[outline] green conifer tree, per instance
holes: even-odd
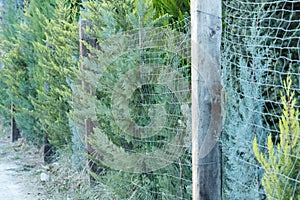
[[[33,81],[32,71],[29,66],[35,65],[33,53],[32,41],[38,38],[38,31],[33,31],[33,36],[29,33],[31,29],[28,28],[29,22],[24,14],[24,8],[16,5],[16,1],[8,1],[6,5],[8,6],[7,11],[11,11],[4,18],[5,25],[3,27],[4,38],[1,43],[3,47],[4,55],[3,60],[4,68],[1,74],[5,77],[6,93],[9,97],[8,99],[14,104],[15,112],[13,113],[18,127],[23,137],[39,144],[38,137],[40,132],[36,126],[36,119],[34,116],[33,107],[30,99],[35,96],[35,91]],[[6,102],[2,102],[6,110],[10,110],[10,105]],[[34,29],[34,25],[29,27]]]
[[[157,14],[169,14],[171,17],[170,23],[183,20],[185,16],[189,16],[190,10],[190,0],[152,0],[154,8],[157,10]]]
[[[26,64],[26,70],[29,82],[26,84],[22,81],[19,83],[22,85],[26,85],[29,89],[30,92],[26,95],[28,103],[27,102],[28,106],[22,106],[22,111],[19,116],[22,118],[19,122],[19,126],[21,127],[25,126],[28,133],[24,135],[30,140],[38,144],[43,144],[45,134],[43,129],[39,121],[41,115],[35,108],[33,104],[37,96],[38,91],[41,85],[43,84],[41,80],[42,74],[42,70],[38,62],[37,50],[34,44],[39,43],[46,44],[46,37],[44,28],[44,24],[53,17],[53,12],[55,4],[55,0],[45,1],[32,0],[30,1],[25,1],[26,3],[24,9],[24,16],[23,21],[21,25],[21,39],[22,51],[24,59],[24,63]],[[31,120],[30,127],[26,127],[27,126],[29,116]],[[45,21],[41,16],[47,16]]]
[[[295,92],[291,90],[292,81],[289,75],[284,83],[285,90],[285,94],[281,93],[281,100],[283,107],[283,113],[279,122],[279,128],[280,132],[279,137],[279,142],[275,145],[271,134],[268,137],[267,147],[268,151],[268,155],[264,155],[259,149],[256,137],[254,138],[253,149],[257,159],[265,171],[262,180],[262,184],[269,199],[281,199],[285,200],[300,199],[300,186],[299,181],[300,171],[300,132],[299,111],[295,109],[296,103]]]
[[[33,104],[38,116],[38,119],[42,129],[49,140],[50,144],[60,148],[71,143],[71,129],[69,121],[69,113],[71,109],[72,92],[71,87],[72,82],[75,76],[75,72],[78,67],[79,50],[77,18],[79,10],[77,9],[78,1],[74,0],[56,0],[52,18],[49,20],[47,15],[44,14],[39,16],[40,21],[45,23],[41,24],[45,35],[45,41],[41,42],[35,42],[34,44],[38,66],[38,73],[34,76],[37,83],[39,83],[37,87],[37,97],[33,100]]]
[[[11,98],[12,94],[9,89],[9,85],[7,84],[9,80],[8,74],[12,71],[12,63],[10,63],[11,53],[15,49],[17,41],[19,27],[18,26],[21,16],[20,10],[15,7],[15,1],[11,0],[6,0],[5,4],[1,3],[1,34],[0,36],[1,40],[0,47],[1,49],[0,54],[1,58],[0,63],[1,63],[0,84],[0,88],[1,92],[0,99],[0,112],[6,123],[9,123],[10,118],[10,114]]]
[[[85,5],[86,10],[83,14],[84,19],[90,22],[93,30],[85,29],[89,36],[97,41],[98,48],[94,49],[91,45],[85,44],[89,49],[90,53],[88,57],[83,60],[85,67],[83,73],[85,82],[92,88],[94,88],[95,92],[85,91],[79,91],[79,97],[83,104],[80,106],[77,114],[83,117],[90,117],[97,125],[92,136],[89,141],[96,155],[103,155],[103,147],[101,137],[103,138],[103,133],[116,146],[128,152],[136,153],[141,152],[150,152],[162,147],[174,134],[165,129],[156,136],[140,140],[127,135],[118,126],[112,116],[112,96],[113,88],[123,75],[127,72],[144,64],[162,65],[171,63],[172,67],[175,69],[179,68],[181,58],[164,48],[163,44],[172,46],[173,42],[167,43],[168,34],[161,29],[154,29],[165,24],[169,18],[167,14],[157,17],[156,13],[151,1],[145,0],[128,0],[124,1],[115,1],[87,2]],[[187,152],[179,161],[164,168],[153,172],[137,173],[131,173],[111,169],[103,164],[100,158],[98,161],[99,165],[106,169],[99,175],[92,173],[95,179],[105,185],[121,199],[177,199],[175,198],[187,199],[191,198],[190,185],[191,173],[189,152]],[[131,103],[130,108],[133,119],[142,126],[150,122],[147,109],[137,108],[143,92],[153,93],[158,92],[157,96],[153,95],[149,95],[143,106],[146,108],[150,104],[160,104],[163,98],[166,102],[166,109],[170,114],[170,116],[178,116],[180,108],[173,104],[174,100],[170,92],[163,89],[165,88],[151,85],[143,88],[139,91],[134,92]],[[171,127],[176,127],[178,122],[178,117],[170,117],[166,123]],[[148,42],[153,35],[153,42],[159,41],[156,45],[162,45],[162,48],[155,49],[155,45],[151,46]],[[148,30],[153,30],[152,34],[146,34]],[[170,33],[179,35],[176,31]],[[169,34],[170,38],[174,38],[172,34]],[[164,93],[160,95],[159,91],[164,91]],[[173,50],[178,48],[174,46]],[[97,161],[97,157],[93,160]]]

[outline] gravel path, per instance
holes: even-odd
[[[18,167],[14,164],[9,162],[4,164],[3,160],[0,164],[0,199],[7,200],[19,200],[26,199],[26,195],[22,191],[24,186],[21,181],[20,179],[21,178],[16,176],[14,172],[17,168]]]
[[[31,154],[25,151],[29,151],[23,147],[21,143],[16,143],[12,144],[9,138],[0,138],[0,200],[44,200],[39,190],[37,183],[37,177],[33,175],[37,169],[39,164],[38,160],[34,160],[39,158],[37,155],[33,153]]]

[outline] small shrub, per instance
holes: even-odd
[[[278,144],[274,144],[271,133],[268,137],[267,150],[268,148],[268,156],[264,155],[259,149],[256,137],[254,139],[253,148],[257,159],[265,171],[262,180],[262,184],[269,199],[285,199],[283,200],[299,199],[300,195],[300,189],[299,178],[300,174],[299,170],[300,164],[300,132],[299,111],[295,107],[296,101],[294,92],[291,92],[291,86],[292,82],[289,75],[284,83],[285,90],[285,94],[281,93],[281,99],[283,106],[283,113],[279,122],[279,127],[280,131]]]

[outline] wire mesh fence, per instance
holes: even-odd
[[[82,72],[77,92],[75,115],[83,127],[83,120],[89,119],[84,128],[77,127],[79,131],[85,129],[86,143],[91,161],[98,166],[98,171],[91,167],[90,172],[93,178],[112,189],[119,199],[190,199],[192,187],[191,178],[191,138],[190,55],[190,44],[189,17],[182,22],[169,25],[162,25],[157,19],[157,24],[150,18],[154,15],[148,10],[140,10],[140,14],[130,16],[128,30],[116,31],[119,21],[110,20],[110,25],[115,23],[116,27],[106,26],[98,23],[107,16],[97,15],[102,11],[97,3],[87,3],[87,11],[84,16],[90,25],[84,28],[86,37],[82,42],[88,52],[82,59]],[[94,127],[87,131],[87,123]],[[139,21],[138,18],[143,18],[144,22]],[[96,47],[91,44],[96,41]]]
[[[153,9],[145,1],[128,1],[128,5],[122,1],[114,1],[110,4],[103,1],[90,1],[84,3],[80,16],[91,24],[83,30],[88,38],[79,38],[87,53],[81,56],[82,67],[77,86],[77,80],[70,80],[74,96],[73,117],[70,121],[72,128],[73,161],[76,166],[86,167],[86,150],[92,165],[88,165],[91,176],[99,183],[102,197],[116,199],[192,199],[192,184],[203,184],[205,188],[209,188],[204,180],[192,183],[191,116],[191,57],[190,17],[179,23],[168,24],[164,17],[156,17]],[[223,122],[222,137],[218,140],[222,143],[223,199],[300,199],[300,122],[299,118],[300,100],[300,0],[223,0],[223,16],[201,10],[196,11],[205,18],[210,15],[223,22],[223,28],[221,52],[222,80],[224,89],[223,108],[226,116]],[[214,77],[208,69],[203,69],[207,79]],[[217,37],[215,31],[211,30],[211,38]]]
[[[92,56],[83,60],[85,66],[84,81],[94,90],[80,91],[79,98],[85,99],[85,105],[79,106],[83,118],[91,118],[94,126],[93,133],[89,140],[95,160],[104,170],[99,174],[94,174],[101,182],[106,184],[124,198],[185,199],[191,198],[191,177],[190,122],[190,46],[189,23],[179,25],[142,27],[120,32],[113,32],[107,28],[103,30],[86,30],[96,40],[100,47],[94,48],[85,43]],[[299,199],[299,121],[297,113],[299,109],[300,75],[299,60],[300,10],[298,1],[223,1],[222,70],[222,79],[225,92],[223,105],[226,115],[223,126],[223,135],[221,139],[223,151],[223,195],[225,199]],[[97,19],[87,17],[93,24],[94,29],[97,29]],[[95,7],[90,10],[96,12]],[[123,191],[130,190],[130,194]]]
[[[224,157],[224,174],[223,178],[224,184],[224,196],[228,199],[282,199],[299,199],[300,183],[300,161],[299,154],[300,140],[299,118],[298,113],[300,102],[300,23],[300,1],[234,1],[223,1],[224,10],[223,23],[222,52],[222,69],[223,81],[226,92],[225,102],[226,116],[223,132],[222,142]]]

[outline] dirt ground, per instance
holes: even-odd
[[[40,179],[40,173],[42,165],[42,158],[40,152],[32,146],[28,145],[21,141],[11,143],[11,139],[7,136],[2,135],[0,138],[0,200],[46,200],[43,196],[43,185]]]

